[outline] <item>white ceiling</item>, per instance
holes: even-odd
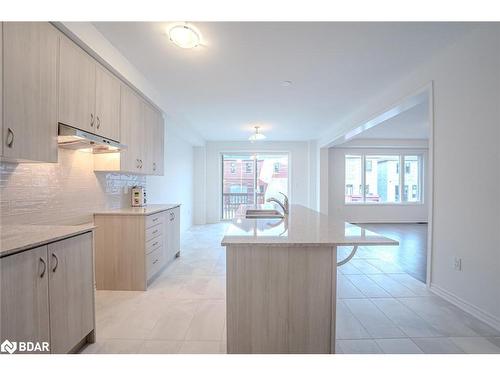
[[[387,86],[401,78],[431,56],[466,33],[474,25],[462,23],[257,23],[193,23],[201,32],[206,46],[186,51],[173,45],[163,33],[170,23],[96,22],[95,26],[158,90],[169,105],[169,116],[181,118],[207,140],[247,140],[254,124],[259,123],[269,140],[305,140],[318,138],[325,131]],[[284,87],[280,84],[285,80],[293,81],[292,87]]]
[[[356,135],[353,139],[429,139],[429,134],[430,130],[428,116],[428,102],[423,102],[375,126]]]

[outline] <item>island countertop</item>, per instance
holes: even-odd
[[[33,248],[70,237],[87,232],[92,231],[96,226],[92,223],[77,225],[4,225],[0,226],[0,257],[6,256],[14,253]]]
[[[234,219],[226,231],[222,241],[222,246],[239,245],[251,245],[256,244],[270,246],[321,246],[330,245],[334,246],[375,245],[399,245],[396,241],[337,218],[320,213],[301,205],[290,205],[289,214],[282,219],[261,219],[250,219],[245,217],[246,209],[263,208],[275,208],[271,206],[241,206],[238,210]]]

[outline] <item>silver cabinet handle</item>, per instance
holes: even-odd
[[[8,132],[6,142],[7,147],[11,148],[13,147],[14,139],[14,131],[9,127],[7,131]]]
[[[157,259],[151,263],[153,264],[153,265],[157,263],[158,261],[158,259]]]
[[[156,171],[156,164],[157,163],[153,162],[153,171]]]
[[[155,222],[158,220],[158,217],[154,218],[153,217],[152,221]]]
[[[54,253],[52,253],[52,257],[56,260],[56,263],[52,270],[52,272],[55,272],[58,266],[59,261],[57,255]]]
[[[152,246],[156,246],[158,243],[159,242],[154,242]]]
[[[99,116],[96,117],[97,121],[97,129],[100,129],[100,120]]]
[[[136,163],[136,168],[139,169],[140,167],[140,160],[138,159],[136,159],[137,165]]]
[[[94,125],[94,117],[93,113],[91,113],[91,117],[89,118],[91,118],[90,125],[92,128]]]
[[[43,269],[39,276],[41,278],[43,278],[45,274],[47,266],[45,261],[41,256],[39,259],[43,266]]]
[[[157,230],[155,230],[151,233],[154,234],[155,234],[159,231]]]

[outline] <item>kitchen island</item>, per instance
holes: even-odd
[[[398,242],[330,216],[325,215],[300,205],[290,205],[289,214],[281,218],[246,218],[246,211],[254,206],[241,206],[226,233],[221,244],[226,247],[227,275],[227,353],[335,353],[336,288],[337,272],[337,246],[358,246],[397,245]]]

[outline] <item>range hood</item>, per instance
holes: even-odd
[[[113,153],[122,151],[128,148],[127,146],[107,138],[100,136],[66,125],[60,123],[58,130],[58,143],[59,147],[76,150],[81,149],[88,150],[96,154],[103,153]]]

